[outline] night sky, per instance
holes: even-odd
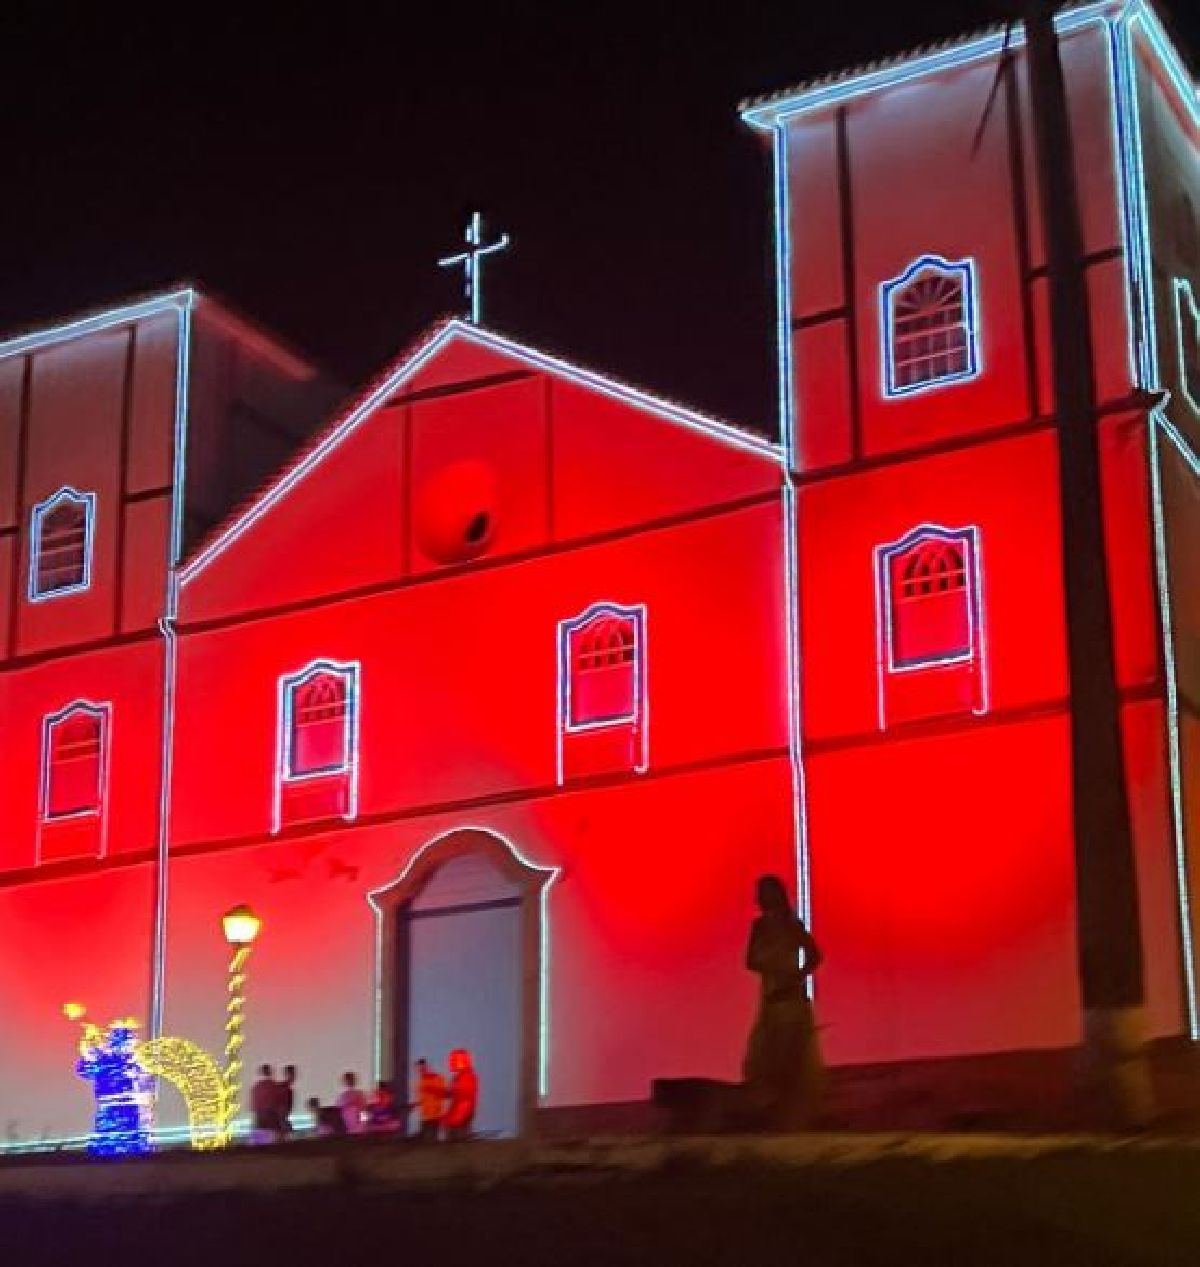
[[[733,419],[770,429],[774,414],[767,169],[762,145],[736,118],[740,98],[986,24],[1004,13],[1005,4],[930,0],[881,6],[857,0],[760,4],[501,4],[275,5],[273,14],[220,13],[211,5],[70,5],[8,1],[0,14],[0,99],[4,124],[0,265],[0,330],[12,331],[184,279],[194,281],[279,334],[353,386],[378,369],[430,321],[460,306],[460,278],[436,267],[437,257],[456,248],[470,206],[513,235],[514,248],[488,271],[485,321],[503,331]],[[1166,9],[1189,48],[1200,46],[1200,4],[1171,0]]]

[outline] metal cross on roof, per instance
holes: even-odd
[[[483,257],[506,249],[510,242],[509,234],[503,234],[495,241],[486,245],[482,243],[483,227],[481,213],[473,212],[464,234],[467,250],[438,260],[440,267],[462,267],[464,271],[465,293],[470,309],[470,322],[480,325],[482,312],[482,287],[481,264]]]

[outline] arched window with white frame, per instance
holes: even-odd
[[[33,507],[31,516],[28,596],[31,601],[40,601],[86,590],[91,584],[93,542],[96,497],[94,493],[82,493],[70,487],[63,487],[49,498]]]
[[[897,396],[930,389],[975,377],[979,373],[978,312],[974,261],[966,260],[952,262],[937,255],[922,255],[899,276],[882,284],[880,297],[882,337],[883,387],[885,396]]]
[[[897,540],[875,548],[875,576],[877,619],[879,716],[881,729],[896,720],[908,720],[961,709],[984,713],[988,706],[985,621],[979,529],[975,527],[951,528],[924,523]]]
[[[643,771],[648,765],[646,654],[646,606],[599,602],[574,617],[558,623],[558,686],[559,778],[561,783],[571,766],[575,773],[596,773],[620,767]]]
[[[101,812],[104,790],[109,706],[78,701],[43,719],[41,802],[41,816],[47,821],[82,815],[95,815]]]
[[[280,677],[278,688],[277,747],[274,829],[278,831],[285,822],[327,817],[355,818],[357,805],[360,664],[318,659],[297,672]]]

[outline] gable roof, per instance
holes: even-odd
[[[600,374],[458,318],[440,320],[418,337],[362,394],[350,408],[315,438],[282,472],[220,524],[179,572],[180,585],[188,584],[279,501],[320,465],[325,457],[340,444],[455,339],[464,339],[485,349],[521,360],[536,370],[566,378],[672,424],[692,428],[734,448],[760,456],[777,465],[782,459],[782,448],[765,437]]]

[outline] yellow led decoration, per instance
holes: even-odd
[[[232,1124],[240,1099],[242,1066],[241,1051],[244,1040],[243,1032],[245,1000],[246,962],[250,954],[251,944],[237,944],[229,964],[224,1081],[225,1099],[223,1131],[227,1139],[232,1134]]]
[[[179,1091],[187,1107],[191,1144],[196,1150],[211,1150],[225,1146],[229,1140],[227,1126],[230,1116],[227,1105],[229,1099],[225,1080],[213,1057],[196,1043],[178,1037],[163,1037],[138,1044],[135,1054],[139,1063],[147,1073],[163,1078]]]

